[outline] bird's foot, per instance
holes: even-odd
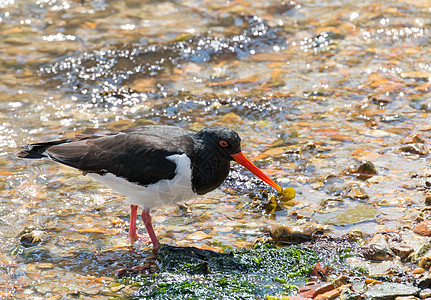
[[[129,234],[129,238],[132,243],[137,242],[135,241],[141,240],[145,242],[150,242],[150,238],[149,237],[145,235],[141,235],[136,233],[132,234]]]

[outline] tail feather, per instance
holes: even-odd
[[[49,156],[45,153],[51,146],[83,140],[96,139],[104,136],[105,135],[83,134],[76,134],[75,137],[44,142],[30,144],[23,146],[21,150],[16,153],[16,156],[22,158],[39,159],[45,157]],[[109,135],[113,133],[108,133]]]
[[[37,143],[27,145],[22,147],[22,148],[23,149],[16,153],[16,156],[22,158],[39,159],[48,156],[44,153],[49,147],[65,143],[70,142],[70,139],[61,139],[63,140],[58,140],[54,141]]]

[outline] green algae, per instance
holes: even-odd
[[[124,278],[128,283],[135,282],[142,286],[132,298],[139,299],[260,299],[269,296],[291,295],[297,289],[296,285],[306,282],[309,273],[319,260],[318,255],[312,250],[295,246],[278,249],[265,247],[250,249],[241,249],[226,253],[219,253],[207,250],[201,250],[193,247],[179,248],[168,246],[163,246],[157,260],[159,267],[158,272],[150,276],[139,276],[132,278]]]

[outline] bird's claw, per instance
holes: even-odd
[[[130,241],[133,243],[139,240],[141,240],[145,242],[149,242],[150,240],[151,239],[147,236],[138,234],[130,234],[129,237]]]

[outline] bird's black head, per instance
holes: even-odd
[[[230,160],[232,159],[231,155],[241,152],[241,140],[239,136],[235,131],[225,127],[219,126],[209,127],[203,129],[197,133],[198,138],[208,147],[220,154],[221,154]]]
[[[196,134],[195,139],[195,152],[197,160],[194,165],[193,170],[193,175],[192,184],[198,194],[203,194],[214,189],[219,186],[228,175],[230,168],[230,160],[234,160],[245,167],[262,180],[279,191],[282,191],[282,188],[266,175],[247,158],[242,153],[240,145],[241,140],[238,134],[234,131],[225,127],[218,126],[203,129]]]

